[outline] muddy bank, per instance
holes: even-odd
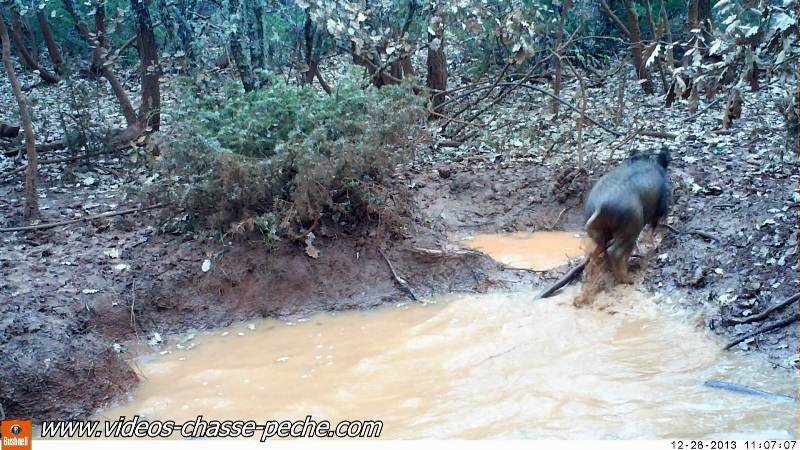
[[[2,234],[0,265],[4,275],[0,295],[7,300],[0,305],[0,358],[7,363],[0,377],[0,402],[7,418],[58,419],[84,419],[100,407],[125,398],[139,380],[127,362],[126,343],[156,341],[169,333],[222,326],[241,320],[264,317],[300,317],[317,311],[373,307],[379,303],[410,299],[395,278],[406,279],[414,295],[421,297],[455,291],[478,292],[498,291],[539,282],[537,275],[526,272],[506,270],[488,257],[449,242],[442,234],[419,226],[404,239],[391,238],[371,228],[345,230],[323,225],[314,244],[320,253],[317,259],[307,256],[302,244],[284,242],[269,250],[254,238],[228,243],[210,237],[164,235],[150,225],[157,222],[157,212],[144,212],[42,230]],[[45,222],[137,205],[117,203],[120,199],[111,190],[102,196],[77,184],[72,190],[53,189],[42,201]],[[0,196],[3,211],[19,211],[17,193]],[[4,216],[4,226],[20,223],[14,213]],[[205,260],[211,261],[210,271],[202,270]],[[76,190],[87,196],[76,202]]]
[[[791,297],[798,291],[797,219],[798,201],[797,147],[790,147],[778,156],[759,136],[750,135],[732,152],[702,145],[701,138],[681,146],[670,146],[672,160],[668,170],[674,197],[667,222],[682,233],[678,234],[661,227],[656,231],[657,249],[640,246],[639,257],[632,260],[634,277],[639,290],[662,294],[669,306],[699,313],[701,325],[730,340],[756,330],[766,324],[787,320],[797,313],[797,302],[772,313],[765,319],[748,323],[739,322]],[[553,230],[583,230],[583,197],[599,177],[619,161],[596,159],[584,173],[567,163],[551,169],[528,158],[487,163],[478,170],[475,161],[468,159],[433,166],[416,175],[417,198],[423,212],[436,220],[436,228],[458,238],[478,233]],[[740,344],[730,351],[756,351],[761,353],[777,368],[796,371],[798,364],[798,330],[796,324],[790,324]],[[541,275],[548,281],[558,278],[569,269],[565,267]]]
[[[406,279],[416,297],[452,292],[492,292],[539,288],[562,275],[568,268],[539,273],[505,269],[487,257],[452,242],[479,232],[581,230],[583,194],[608,166],[600,161],[584,173],[566,165],[549,167],[522,159],[478,167],[469,159],[420,166],[404,175],[414,192],[419,209],[415,227],[402,239],[392,238],[372,229],[340,229],[327,222],[317,234],[318,259],[308,257],[302,244],[285,242],[268,251],[257,239],[225,242],[210,237],[165,235],[156,228],[157,210],[96,220],[45,230],[2,234],[0,295],[9,300],[0,305],[0,358],[11,362],[0,376],[0,402],[9,418],[58,419],[85,418],[100,407],[124,398],[138,382],[124,347],[132,342],[156,341],[170,333],[216,327],[258,317],[298,317],[321,311],[371,307],[381,303],[410,299],[394,276]],[[718,241],[691,234],[676,235],[659,229],[659,248],[640,259],[642,268],[632,268],[640,290],[660,293],[680,308],[701,312],[703,324],[728,339],[763,325],[759,322],[736,325],[729,318],[752,315],[797,291],[796,174],[787,163],[761,172],[737,156],[722,158],[728,179],[692,159],[696,148],[675,150],[670,171],[675,188],[675,203],[669,218],[672,225],[683,230],[703,230],[718,237]],[[50,222],[139,205],[109,177],[97,186],[59,181],[44,186],[43,221]],[[797,360],[797,328],[789,325],[734,348],[763,352],[774,366],[792,369]],[[18,187],[1,185],[0,206],[3,227],[21,223]],[[770,316],[768,321],[781,320],[796,311],[792,305]],[[211,261],[210,270],[202,271],[205,260]]]
[[[256,317],[297,317],[320,311],[371,307],[383,302],[409,299],[394,277],[404,278],[417,297],[457,291],[484,292],[539,288],[561,276],[568,268],[539,273],[505,269],[486,257],[452,243],[477,233],[583,229],[583,195],[612,163],[599,148],[584,171],[575,169],[573,153],[540,155],[459,150],[458,154],[439,153],[430,163],[418,163],[401,175],[415,194],[418,213],[404,239],[391,238],[370,227],[343,229],[324,222],[314,243],[320,258],[309,258],[302,244],[285,242],[268,251],[256,238],[231,242],[197,236],[162,234],[156,211],[92,220],[53,229],[0,234],[0,297],[0,358],[8,362],[0,375],[0,404],[8,418],[58,419],[85,418],[101,406],[123,398],[137,384],[124,347],[133,341],[145,342],[188,329],[212,328]],[[738,325],[734,321],[754,315],[797,292],[797,146],[779,155],[764,135],[740,129],[733,135],[700,135],[672,148],[670,170],[675,200],[668,223],[690,233],[676,234],[659,229],[657,251],[644,253],[633,269],[640,290],[663,294],[664,302],[699,314],[701,323],[728,340],[796,313],[796,302],[760,321]],[[109,155],[95,161],[110,172],[86,167],[44,166],[40,194],[44,223],[140,206],[134,193],[140,180],[118,176],[127,171],[123,155]],[[779,370],[797,370],[797,327],[789,325],[739,345],[732,351],[757,351]],[[0,227],[21,225],[21,179],[0,180]],[[210,270],[203,272],[204,261],[210,260]]]

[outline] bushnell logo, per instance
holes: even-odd
[[[2,434],[2,441],[0,441],[0,448],[3,450],[31,450],[31,420],[4,420],[0,425],[0,434]]]

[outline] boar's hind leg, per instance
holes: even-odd
[[[628,261],[632,252],[632,251],[636,244],[636,236],[623,239],[615,239],[608,252],[614,272],[616,280],[620,283],[632,284],[632,281],[628,274]]]

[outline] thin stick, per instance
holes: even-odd
[[[714,235],[701,230],[690,230],[689,233],[692,234],[702,237],[707,239],[716,241],[717,243],[721,242],[721,238],[718,237]]]
[[[536,91],[542,94],[550,97],[561,103],[573,111],[580,114],[581,110],[579,109],[560,97],[555,95],[545,89],[526,83],[508,82],[499,83],[480,87],[466,93],[464,96],[482,91],[488,89],[496,87],[520,87]],[[585,115],[585,119],[591,122],[602,129],[618,137],[622,137],[624,134],[611,129],[600,123],[590,116]]]
[[[669,139],[673,139],[677,138],[677,134],[660,131],[656,131],[646,130],[645,131],[641,131],[640,135],[641,134],[645,136],[661,138]]]
[[[410,296],[413,301],[418,301],[418,299],[411,290],[408,284],[405,280],[398,276],[390,260],[386,256],[383,251],[379,249],[380,253],[386,261],[392,273],[394,278],[404,291]]]
[[[689,122],[691,121],[698,116],[702,114],[716,104],[722,97],[717,97],[714,101],[708,104],[703,108],[694,114],[682,120],[685,122]]]
[[[132,285],[132,299],[130,309],[131,321],[131,325],[135,335],[137,342],[139,339],[138,332],[136,328],[135,308],[136,294],[135,284],[135,280],[133,280]]]
[[[75,219],[58,222],[27,226],[8,228],[0,228],[0,232],[8,232],[25,231],[47,229],[65,225],[68,225],[80,222],[85,221],[128,214],[163,207],[167,205],[167,203],[160,203],[158,204],[149,206],[118,211],[112,211],[90,216],[83,217]]]
[[[583,262],[574,267],[569,271],[560,279],[556,283],[545,289],[535,296],[533,300],[538,300],[549,296],[578,277],[583,271],[590,258],[586,258]]]
[[[317,215],[311,227],[305,232],[300,235],[293,237],[293,240],[298,241],[300,241],[304,239],[312,232],[318,227],[321,216],[321,212],[317,211]]]
[[[778,399],[797,403],[798,399],[796,397],[788,396],[765,391],[745,385],[715,380],[709,380],[704,383],[704,386],[717,389],[725,390],[733,392],[764,397]]]
[[[44,144],[40,144],[36,146],[36,150],[37,154],[43,153],[48,151],[61,150],[67,148],[67,146],[62,140],[57,142],[48,143]],[[24,148],[17,149],[13,149],[5,150],[1,153],[5,156],[11,156],[20,153],[21,150],[24,150]]]
[[[76,156],[53,159],[45,160],[40,160],[36,163],[39,165],[61,163],[65,162],[69,162],[77,160],[89,158],[107,153],[111,153],[113,151],[100,151]],[[0,179],[23,171],[27,168],[27,163],[19,168],[0,174]]]
[[[553,224],[548,227],[544,227],[547,229],[545,230],[551,231],[555,225],[559,222],[563,214],[568,208],[569,207],[564,207],[560,212],[556,220]]]
[[[724,348],[726,350],[731,348],[746,340],[759,335],[788,325],[792,323],[797,322],[800,317],[799,313],[794,313],[793,315],[786,319],[778,321],[768,325],[766,325],[752,332],[746,334],[728,343]]]
[[[619,147],[621,147],[637,136],[642,130],[644,125],[639,125],[634,131],[630,133],[621,141],[617,144],[612,147],[609,151],[609,160],[612,160],[615,152]]]
[[[742,324],[749,323],[765,319],[768,315],[775,311],[783,308],[794,302],[797,302],[798,298],[800,298],[800,294],[795,294],[787,299],[777,304],[770,307],[764,311],[758,314],[750,316],[740,319],[728,319],[727,321],[733,324]]]
[[[670,231],[677,234],[692,234],[711,240],[716,241],[717,243],[721,242],[721,238],[707,232],[699,230],[694,230],[682,231],[669,224],[664,223],[660,225],[666,228]]]

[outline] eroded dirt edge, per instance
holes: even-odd
[[[323,225],[316,234],[319,258],[308,257],[302,243],[282,242],[269,251],[255,239],[224,243],[220,239],[162,234],[151,225],[158,222],[156,211],[96,220],[53,229],[4,235],[0,263],[3,273],[0,294],[5,300],[0,307],[0,356],[5,364],[0,379],[0,402],[7,418],[83,419],[105,405],[124,399],[139,381],[124,350],[126,345],[192,329],[207,329],[260,317],[299,317],[322,311],[368,308],[409,298],[396,281],[395,274],[406,280],[418,298],[441,293],[537,290],[559,277],[568,267],[545,273],[508,270],[484,255],[464,249],[453,240],[479,232],[582,229],[582,195],[607,167],[601,163],[583,173],[571,167],[555,169],[523,160],[478,168],[468,160],[441,166],[434,163],[404,175],[415,191],[420,211],[406,237],[399,240],[369,227]],[[705,314],[704,325],[726,336],[738,335],[762,324],[732,325],[725,318],[761,310],[797,291],[796,173],[788,166],[755,174],[739,155],[721,159],[729,174],[723,177],[684,157],[692,148],[674,153],[671,169],[676,199],[669,219],[676,228],[704,230],[719,236],[719,243],[693,235],[674,235],[660,230],[660,245],[637,272],[641,289],[681,298],[679,306]],[[42,204],[48,222],[88,213],[86,205],[122,207],[118,192],[100,192],[78,184],[65,188],[60,180],[49,187]],[[789,326],[735,349],[760,351],[778,367],[795,369],[797,350],[797,328]],[[18,186],[1,185],[0,205],[6,210],[20,210]],[[770,319],[786,317],[796,309],[788,308]],[[201,270],[206,259],[212,262],[209,272]]]

